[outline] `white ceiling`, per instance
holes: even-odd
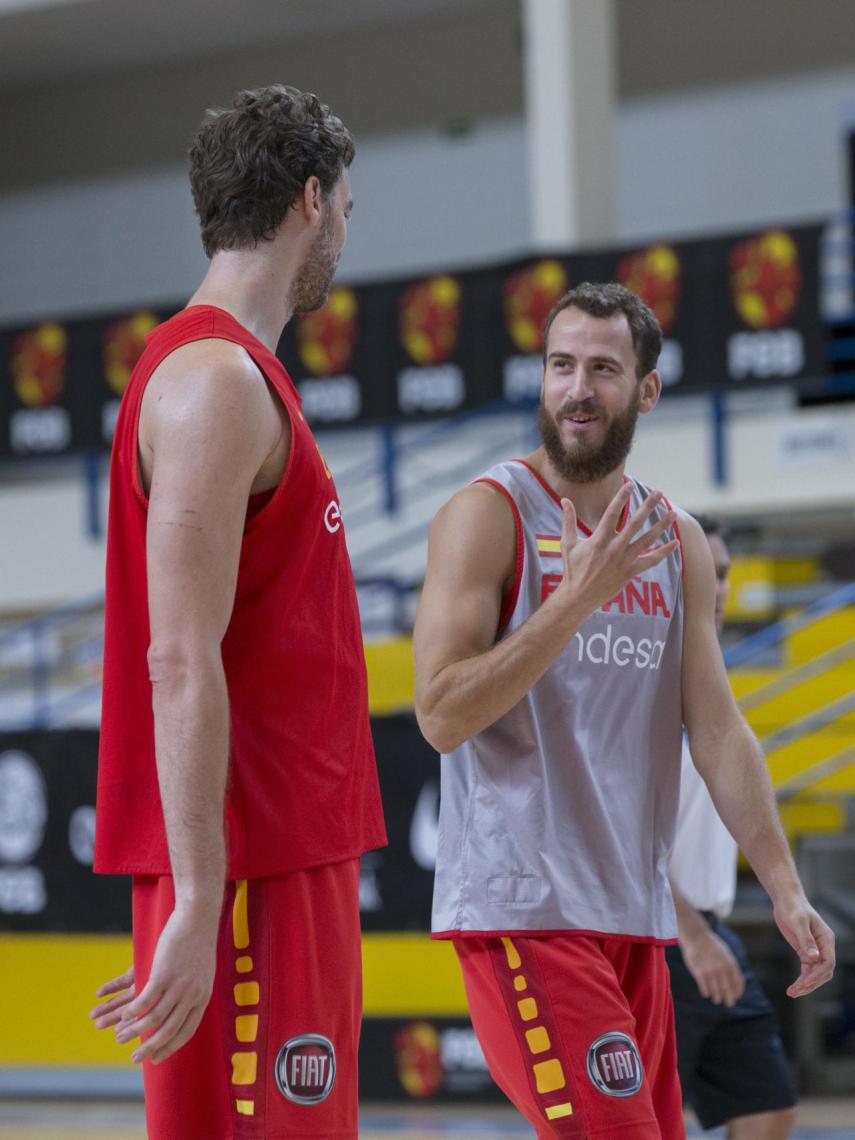
[[[492,6],[490,0],[142,0],[0,0],[0,89],[56,81],[176,60],[201,59],[241,49],[327,35],[367,26],[411,21]]]
[[[0,92],[58,84],[174,63],[184,64],[222,59],[241,51],[268,50],[278,45],[311,40],[316,51],[326,36],[338,38],[360,29],[413,25],[413,39],[421,34],[415,27],[480,11],[485,21],[512,8],[513,0],[0,0]],[[618,88],[622,97],[761,79],[782,74],[855,67],[854,0],[632,0],[616,0],[617,26]]]

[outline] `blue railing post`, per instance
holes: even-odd
[[[33,666],[32,670],[33,686],[33,719],[35,727],[41,729],[49,727],[50,713],[50,700],[48,650],[46,642],[47,622],[43,620],[36,620],[32,627],[33,649]]]
[[[96,540],[102,537],[102,529],[99,490],[101,457],[97,451],[91,451],[84,454],[83,459],[83,470],[86,506],[86,528],[89,537]]]
[[[718,486],[722,486],[728,483],[726,441],[726,429],[727,413],[724,393],[720,391],[712,392],[710,397],[711,407],[711,421],[713,456],[713,481]]]
[[[397,444],[395,426],[387,422],[381,428],[382,470],[384,485],[384,508],[387,514],[396,514],[399,505],[397,485]]]

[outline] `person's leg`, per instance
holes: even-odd
[[[219,934],[217,968],[213,995],[197,1032],[183,1048],[159,1065],[144,1064],[148,1140],[256,1140],[286,1136],[295,1140],[357,1140],[357,1053],[361,1011],[361,955],[358,903],[358,859],[279,877],[228,883]],[[144,985],[158,936],[173,907],[171,878],[134,881],[134,964]]]
[[[795,1116],[796,1093],[774,1010],[750,967],[742,940],[725,924],[716,920],[714,930],[728,945],[739,963],[746,980],[745,990],[735,1005],[729,1008],[720,1007],[720,1021],[706,1036],[698,1063],[693,1104],[702,1125],[707,1129],[727,1124],[734,1128],[727,1135],[740,1138],[784,1138],[790,1134]]]
[[[192,1140],[201,1136],[229,1140],[233,1134],[228,1092],[228,1060],[218,995],[222,987],[221,965],[219,958],[214,993],[195,1035],[183,1048],[156,1066],[147,1060],[143,1064],[147,1134],[150,1140]],[[133,885],[133,938],[136,985],[139,993],[148,978],[158,938],[174,907],[173,883],[170,876],[150,877],[135,877]]]
[[[270,1010],[266,1033],[267,1072],[264,1085],[266,1138],[358,1140],[358,1049],[362,1010],[361,940],[359,910],[359,859],[354,860],[266,880],[268,900]]]
[[[795,1126],[798,1113],[795,1107],[760,1113],[734,1118],[728,1122],[726,1133],[728,1140],[788,1140]]]
[[[595,1137],[599,1140],[664,1140],[654,1113],[649,1085],[645,1079],[636,1042],[636,1025],[614,971],[604,954],[601,939],[580,936],[461,938],[454,940],[463,971],[471,1018],[494,1079],[523,1115],[533,1124],[539,1137]]]
[[[684,1104],[688,1104],[697,1112],[696,1106],[698,1070],[707,1035],[713,1031],[722,1018],[722,1007],[716,1005],[702,995],[684,960],[679,945],[666,946],[665,955],[668,968],[676,1034],[678,1071]]]
[[[636,1034],[656,1116],[663,1138],[677,1140],[685,1136],[682,1108],[682,1097],[678,1071],[677,1046],[668,967],[663,946],[610,940],[607,949],[636,1024]]]

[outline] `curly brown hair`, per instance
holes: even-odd
[[[271,239],[312,175],[318,178],[324,197],[329,195],[343,172],[353,161],[355,150],[353,139],[342,123],[316,96],[282,84],[238,92],[230,108],[208,109],[189,150],[191,187],[205,251],[210,258],[216,251],[252,248],[260,241]]]
[[[562,296],[552,309],[546,320],[543,337],[544,366],[546,362],[546,350],[550,328],[558,314],[568,308],[573,307],[595,318],[607,318],[622,312],[628,322],[636,355],[636,369],[638,378],[642,378],[655,369],[661,351],[662,333],[658,320],[650,308],[634,293],[619,283],[585,283],[580,284]]]

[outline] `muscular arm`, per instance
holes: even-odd
[[[682,519],[685,565],[685,619],[682,686],[683,713],[693,759],[708,787],[719,814],[772,899],[780,929],[802,961],[802,977],[788,991],[792,997],[808,992],[830,978],[834,961],[833,934],[807,903],[780,820],[762,749],[735,705],[717,641],[714,617],[715,578],[712,560],[704,534],[694,519]]]
[[[192,1035],[208,1000],[213,979],[216,938],[225,880],[224,801],[229,752],[229,711],[221,645],[232,611],[247,502],[256,475],[281,435],[281,424],[262,377],[236,346],[207,342],[181,350],[168,360],[169,376],[153,376],[143,402],[139,439],[151,474],[147,531],[147,569],[151,638],[148,660],[152,686],[157,770],[175,892],[175,909],[160,938],[147,986],[125,1011],[121,1041],[158,1027],[134,1055],[164,1058]]]
[[[229,726],[228,699],[220,648],[233,604],[242,531],[252,480],[262,459],[246,418],[239,413],[236,398],[227,398],[228,377],[220,376],[197,384],[196,405],[185,421],[159,405],[151,432],[154,455],[147,532],[147,567],[151,639],[148,660],[152,689],[157,765],[177,906],[194,905],[219,911],[225,874],[223,807],[228,757]]]
[[[564,579],[533,615],[508,637],[494,645],[504,586],[512,575],[515,562],[514,520],[509,506],[499,492],[478,484],[459,493],[438,515],[431,530],[427,574],[414,635],[416,674],[416,712],[423,735],[437,750],[447,753],[512,709],[555,660],[592,611],[615,595],[631,576],[655,565],[675,549],[673,542],[656,548],[654,553],[645,553],[672,521],[668,515],[638,538],[659,498],[654,495],[633,516],[621,532],[615,530],[629,493],[626,487],[617,494],[591,538],[578,540],[575,514],[570,500],[563,500],[562,547]]]

